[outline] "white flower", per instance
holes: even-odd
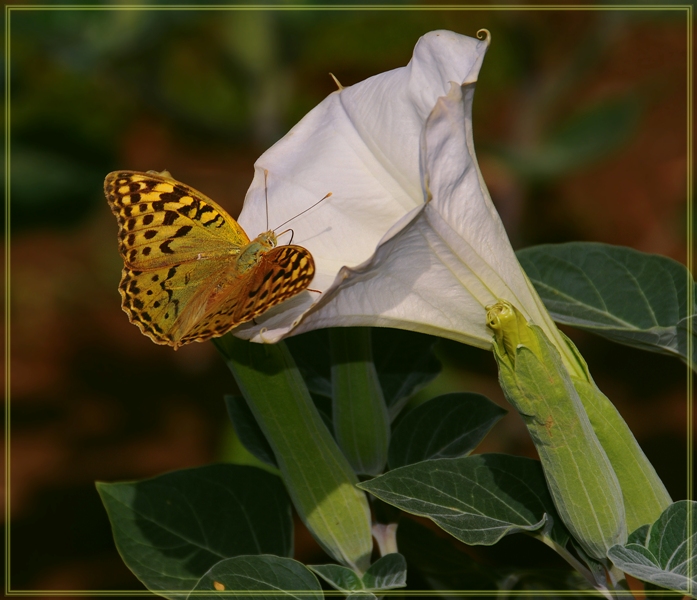
[[[419,39],[410,64],[334,92],[308,114],[288,134],[259,158],[239,221],[248,233],[267,230],[263,170],[268,168],[269,226],[273,227],[298,214],[331,191],[332,196],[288,225],[294,230],[293,242],[311,250],[318,271],[310,287],[320,293],[307,291],[234,331],[237,336],[270,343],[289,335],[331,326],[390,326],[432,334],[489,349],[493,336],[486,326],[486,306],[505,298],[548,334],[565,356],[568,352],[544,306],[519,265],[478,168],[473,145],[471,110],[474,87],[490,38],[479,40],[446,31],[433,31]]]

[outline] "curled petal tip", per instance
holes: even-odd
[[[481,29],[476,32],[476,36],[478,39],[486,41],[487,45],[490,44],[491,40],[491,35],[490,31],[484,28]]]
[[[261,343],[270,344],[274,343],[274,340],[270,338],[265,336],[265,335],[268,331],[267,327],[263,327],[259,332],[259,337],[261,341]]]

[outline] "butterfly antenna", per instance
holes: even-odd
[[[274,231],[278,229],[293,220],[309,211],[323,201],[333,195],[331,191],[321,199],[309,207],[294,216],[278,226],[272,231]]]
[[[267,187],[268,170],[264,168],[265,186],[265,195],[266,217],[266,227],[268,231],[269,223],[268,200],[268,185]]]

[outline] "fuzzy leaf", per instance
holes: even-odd
[[[254,467],[221,464],[173,472],[143,481],[118,483],[98,483],[97,488],[108,513],[117,547],[125,563],[148,589],[169,598],[184,599],[203,574],[222,559],[245,554],[273,553],[288,556],[292,553],[292,523],[289,499],[279,478]]]
[[[428,518],[458,539],[468,544],[492,545],[508,534],[520,532],[538,532],[552,519],[551,537],[564,546],[568,535],[558,519],[538,461],[507,455],[490,454],[451,459],[430,460],[396,469],[372,480],[361,483],[358,487],[407,512]]]
[[[697,502],[679,501],[670,506],[648,530],[644,526],[630,536],[630,541],[624,546],[617,545],[610,549],[608,556],[618,568],[637,578],[661,587],[692,595],[697,591],[697,554],[694,550],[697,546]]]
[[[695,306],[687,307],[688,285],[694,287],[694,283],[683,265],[667,257],[639,252],[633,249],[597,243],[574,242],[557,245],[542,245],[522,250],[517,253],[521,263],[555,321],[592,332],[619,343],[655,352],[676,356],[687,361],[687,321],[694,318]]]
[[[470,393],[453,393],[440,396],[423,403],[405,415],[394,430],[389,450],[389,464],[391,469],[425,460],[443,458],[453,458],[465,455],[472,451],[491,428],[507,412],[482,395]]]
[[[200,579],[189,598],[196,600],[201,598],[215,600],[224,598],[276,600],[280,597],[301,600],[315,600],[322,597],[320,585],[313,573],[301,563],[288,558],[266,555],[260,556],[241,556],[224,560],[216,564]]]

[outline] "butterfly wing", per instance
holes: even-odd
[[[119,250],[126,266],[137,271],[149,270],[212,257],[237,254],[250,241],[245,232],[220,206],[196,190],[171,178],[152,172],[117,171],[106,176],[104,188],[108,203],[118,222]]]
[[[220,293],[209,302],[205,316],[198,320],[190,330],[182,335],[180,344],[196,341],[201,341],[222,335],[239,325],[249,321],[262,314],[272,307],[300,293],[308,287],[314,276],[315,267],[311,252],[300,246],[287,245],[273,248],[263,253],[256,264],[241,274],[237,273]]]
[[[191,322],[205,313],[205,304],[201,306],[207,290],[214,290],[218,282],[229,270],[243,247],[249,244],[249,238],[241,227],[217,204],[191,187],[160,174],[117,170],[105,178],[105,194],[112,211],[117,216],[119,248],[124,264],[119,290],[122,297],[122,308],[143,333],[159,344],[177,345],[181,330],[191,326]]]
[[[138,326],[142,333],[158,344],[166,344],[178,347],[183,334],[194,326],[197,320],[205,316],[209,298],[215,295],[220,280],[225,278],[225,273],[229,270],[231,261],[217,258],[198,262],[190,261],[168,267],[161,267],[144,271],[137,271],[125,265],[119,289],[122,299],[122,307],[131,322]]]

